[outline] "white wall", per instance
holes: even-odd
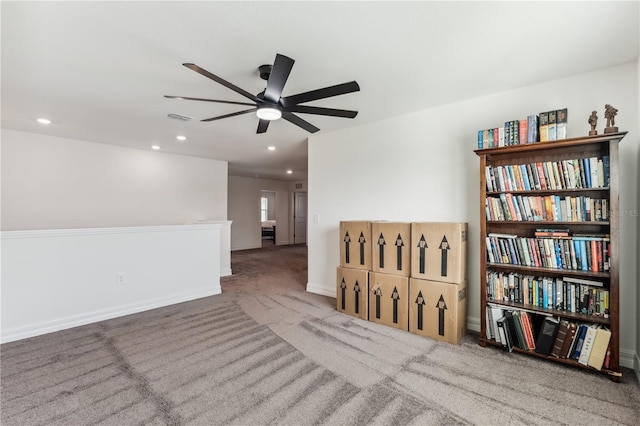
[[[634,369],[638,380],[640,383],[640,314],[636,313],[636,354],[634,364]],[[640,262],[636,262],[636,290],[637,294],[636,303],[636,312],[640,304]],[[636,65],[637,81],[637,89],[638,87],[637,97],[640,101],[640,57],[639,57]],[[640,223],[637,223],[637,242],[636,254],[640,257]],[[640,207],[640,172],[638,172],[637,179],[637,207]],[[638,154],[636,168],[640,170],[640,149],[638,149]],[[640,111],[638,111],[636,117],[636,121],[640,123]]]
[[[197,225],[91,228],[59,230],[3,231],[1,240],[2,256],[1,341],[5,342],[20,339],[220,293],[220,224]],[[117,275],[123,276],[122,282],[118,282]]]
[[[201,219],[225,220],[227,212],[227,166],[226,162],[114,146],[89,142],[2,129],[2,171],[2,230],[50,229],[150,225],[185,224]]]
[[[610,103],[620,110],[615,122],[620,129],[630,131],[620,145],[620,210],[630,212],[638,210],[637,162],[639,146],[638,123],[638,93],[637,62],[440,107],[332,133],[309,136],[309,217],[318,214],[319,223],[309,223],[308,245],[309,251],[308,291],[335,297],[335,268],[339,262],[339,246],[338,227],[340,220],[444,221],[469,222],[469,277],[468,328],[479,330],[480,301],[479,250],[479,161],[473,150],[477,148],[477,130],[498,127],[506,122],[553,109],[568,108],[568,138],[586,135],[589,129],[587,118],[592,110],[599,110],[601,118],[598,129],[601,134],[605,123],[603,112],[605,103]],[[636,242],[638,218],[623,214],[621,218],[621,361],[631,365],[636,345],[636,293],[638,248]]]
[[[242,250],[262,247],[260,212],[260,201],[262,190],[276,192],[276,211],[275,215],[276,225],[276,245],[283,245],[290,244],[289,237],[289,204],[290,182],[235,176],[228,176],[228,219],[233,221],[231,229],[231,251]]]

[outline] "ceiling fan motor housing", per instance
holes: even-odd
[[[262,65],[258,68],[260,75],[261,79],[268,81],[270,75],[272,70],[272,65],[264,64],[266,65]]]

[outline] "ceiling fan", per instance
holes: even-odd
[[[213,121],[253,112],[257,114],[259,121],[256,133],[266,133],[270,121],[282,118],[294,124],[311,133],[321,130],[293,113],[313,114],[336,117],[353,118],[357,115],[357,111],[328,108],[314,106],[300,105],[307,102],[359,91],[359,86],[356,81],[335,85],[290,96],[282,97],[282,92],[295,61],[287,56],[277,54],[273,65],[263,65],[259,67],[260,75],[267,83],[265,90],[257,95],[252,94],[192,63],[184,63],[183,65],[249,99],[253,103],[166,95],[164,98],[189,100],[251,106],[252,108],[232,113],[200,120],[206,122]]]

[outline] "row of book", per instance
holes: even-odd
[[[485,337],[500,342],[505,350],[512,351],[515,346],[526,351],[533,351],[543,355],[561,359],[571,359],[583,365],[592,367],[598,370],[609,368],[611,332],[605,327],[590,323],[579,323],[550,316],[539,316],[523,310],[513,310],[489,303],[486,310],[487,326],[487,333]]]
[[[587,188],[605,188],[609,186],[610,163],[609,155],[600,158],[594,157],[553,161],[545,161],[517,165],[493,166],[489,165],[485,167],[486,186],[488,192],[545,190],[553,190]]]
[[[543,277],[511,272],[488,270],[486,274],[486,285],[487,299],[498,301],[517,303],[549,309],[608,318],[610,306],[610,295],[603,282],[572,277]]]
[[[563,109],[555,110],[539,113],[539,137],[541,142],[566,139],[567,135],[567,129],[566,131],[567,124],[568,112],[566,108]]]
[[[503,126],[495,128],[478,130],[478,149],[500,147],[525,144],[529,144],[537,142],[566,139],[567,135],[567,122],[568,112],[566,108],[563,109],[543,112],[538,115],[530,115],[525,118],[517,120],[506,121]]]
[[[518,237],[518,235],[490,233],[486,238],[487,261],[491,263],[518,265],[522,266],[584,271],[601,272],[609,271],[610,261],[609,245],[610,240],[608,235],[585,235],[575,234],[570,237],[560,237],[556,238],[548,237]]]
[[[514,195],[510,193],[502,193],[497,196],[486,198],[485,203],[486,219],[490,221],[545,221],[568,222],[605,222],[609,220],[609,204],[607,199],[597,199],[585,196],[568,196],[562,197],[558,195],[534,196]]]

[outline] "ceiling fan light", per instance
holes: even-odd
[[[281,118],[282,114],[280,110],[276,108],[268,106],[263,107],[259,107],[256,112],[258,118],[271,121]]]

